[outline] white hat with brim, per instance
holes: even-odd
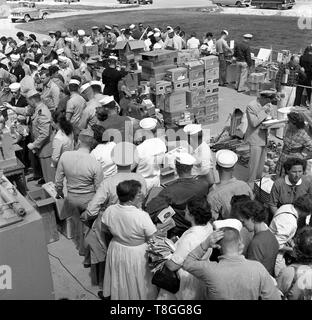
[[[76,79],[70,79],[69,84],[74,84],[79,86],[80,85],[80,81]]]
[[[67,62],[68,61],[65,56],[59,56],[58,59],[58,61],[63,62]]]
[[[80,29],[80,30],[77,31],[79,37],[80,36],[85,36],[85,31]]]
[[[247,39],[249,39],[253,38],[253,35],[251,34],[245,34],[243,37]]]
[[[26,95],[27,98],[29,99],[35,96],[40,95],[38,91],[34,89],[32,89],[28,91]]]
[[[151,31],[147,33],[147,37],[149,37],[153,35],[155,33]]]
[[[64,41],[65,39],[65,42],[68,42],[73,43],[74,41],[74,39],[70,37],[65,37]]]
[[[96,30],[100,28],[98,26],[94,26],[93,25],[92,30]]]
[[[90,83],[91,86],[100,86],[103,91],[104,85],[101,81],[100,81],[92,80]]]
[[[176,161],[177,161],[181,164],[188,165],[190,166],[195,164],[196,160],[193,156],[188,153],[184,152],[181,152],[176,154]]]
[[[130,30],[135,28],[135,24],[131,24],[129,27]]]
[[[9,90],[10,88],[11,92],[18,92],[16,91],[20,90],[21,86],[20,83],[13,83],[9,85]]]
[[[139,123],[140,127],[143,129],[148,130],[152,130],[156,128],[157,124],[157,120],[153,118],[146,118],[142,119]]]
[[[24,41],[20,41],[17,45],[17,47],[20,47],[26,44]]]
[[[224,168],[230,168],[234,167],[238,160],[238,157],[236,153],[230,150],[226,149],[222,149],[216,152],[216,161],[218,165]]]
[[[60,55],[64,53],[64,49],[62,48],[58,49],[57,49],[56,53],[58,54],[56,55]]]
[[[202,126],[199,124],[189,124],[187,125],[183,128],[183,130],[184,132],[189,135],[193,135],[199,133],[201,130],[202,132]]]
[[[225,228],[231,228],[236,230],[239,232],[241,231],[242,227],[243,227],[241,222],[237,219],[226,219],[224,220],[218,220],[213,222],[213,225],[216,230],[222,229]]]
[[[229,35],[229,32],[227,30],[223,30],[221,31],[227,35]]]
[[[117,62],[118,58],[115,56],[111,55],[110,57],[109,55],[109,59],[116,60]]]
[[[155,43],[153,47],[154,50],[158,49],[162,49],[162,45],[158,43]]]
[[[120,31],[122,32],[126,30],[125,28],[121,28]]]
[[[18,54],[12,54],[10,57],[13,62],[17,62],[20,58],[20,55]]]
[[[111,153],[111,157],[114,163],[119,166],[129,166],[137,162],[138,158],[138,155],[137,150],[134,144],[127,142],[120,142],[113,148]]]
[[[83,84],[80,88],[80,93],[82,93],[89,88],[90,88],[91,84],[90,83],[87,83]]]
[[[33,61],[30,61],[29,64],[34,67],[38,68],[39,65],[37,65],[39,64]]]
[[[106,96],[98,102],[103,106],[106,105],[111,102],[114,101],[114,96],[107,96],[109,95]]]
[[[108,30],[112,30],[112,28],[110,26],[106,25],[105,24],[105,29]]]
[[[160,32],[160,29],[156,28],[154,28],[154,32]]]

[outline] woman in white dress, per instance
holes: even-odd
[[[109,245],[106,260],[103,290],[104,297],[109,297],[113,300],[154,300],[157,296],[157,287],[153,286],[151,282],[153,273],[149,270],[146,249],[147,249],[147,243],[153,236],[157,230],[148,214],[141,209],[143,197],[141,191],[141,183],[135,180],[127,180],[118,184],[117,189],[117,193],[120,203],[109,207],[105,211],[102,217],[102,222],[107,230],[111,233],[113,237]]]
[[[195,277],[186,271],[182,269],[183,263],[188,254],[204,241],[213,231],[213,227],[209,222],[211,219],[211,209],[205,197],[197,197],[190,200],[187,204],[185,218],[193,225],[188,230],[184,232],[180,239],[175,243],[176,249],[172,256],[167,260],[166,265],[171,271],[177,271],[180,281],[180,289],[175,295],[161,288],[157,299],[162,300],[197,300],[204,299],[204,285]],[[204,259],[209,259],[212,249],[209,249],[203,258]]]
[[[105,131],[105,127],[98,125],[94,125],[93,124],[92,129],[94,133],[94,138],[98,143],[98,144],[91,152],[91,156],[92,156],[100,163],[103,170],[103,173],[104,179],[111,176],[115,175],[117,172],[117,167],[115,163],[113,161],[111,157],[111,153],[116,144],[115,142],[111,142],[109,141],[109,137],[107,138],[103,135]]]

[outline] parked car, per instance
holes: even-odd
[[[119,0],[117,1],[121,4],[144,4],[142,5],[149,4],[153,4],[153,0]]]
[[[49,13],[45,11],[37,8],[35,2],[24,1],[18,3],[18,7],[14,8],[11,9],[11,11],[10,18],[13,23],[17,21],[18,20],[23,20],[26,22],[28,22],[33,19],[46,19]]]
[[[212,0],[212,3],[217,5],[220,6],[231,6],[244,7],[249,7],[251,4],[251,0]]]
[[[76,2],[80,2],[80,0],[54,0],[54,2],[62,2],[71,3]]]
[[[295,4],[295,0],[252,0],[252,5],[257,7],[258,8],[263,8],[280,9],[278,10],[287,9],[291,9]]]

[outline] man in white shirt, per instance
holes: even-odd
[[[311,215],[312,209],[312,201],[311,196],[312,195],[308,194],[297,198],[293,204],[287,204],[282,206],[278,209],[274,215],[269,227],[272,233],[275,235],[280,247],[280,250],[276,260],[275,271],[275,276],[278,276],[279,272],[286,266],[284,257],[284,253],[287,251],[292,250],[292,240],[296,233],[297,229],[303,227],[306,223],[307,216]]]
[[[199,39],[196,38],[196,34],[194,31],[191,35],[191,37],[187,42],[187,49],[198,49],[200,45],[200,43]]]
[[[168,31],[168,35],[164,43],[164,49],[173,50],[182,50],[183,42],[181,37],[175,33],[173,29],[169,29]]]
[[[162,39],[161,38],[161,34],[160,32],[156,32],[155,34],[154,32],[154,37],[156,41],[156,42],[153,47],[155,49],[163,49],[164,47],[164,43]]]
[[[140,174],[145,178],[147,186],[148,192],[151,188],[160,186],[160,166],[163,162],[164,156],[167,150],[166,145],[162,139],[158,138],[153,138],[156,131],[157,120],[152,118],[146,118],[140,121],[140,127],[144,130],[146,130],[145,139],[141,144],[137,146],[138,158],[136,169],[136,172]]]

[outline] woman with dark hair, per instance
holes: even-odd
[[[141,183],[135,180],[129,180],[121,182],[117,186],[117,194],[120,204],[112,205],[106,209],[102,217],[102,222],[105,229],[111,233],[113,237],[109,245],[106,260],[103,290],[104,297],[111,297],[112,300],[152,300],[156,298],[157,294],[157,288],[151,284],[152,274],[148,267],[147,252],[147,243],[157,231],[156,227],[147,213],[141,209],[143,199],[141,191]]]
[[[306,194],[312,195],[312,188],[311,177],[307,175],[304,175],[306,168],[306,161],[299,158],[288,158],[284,164],[285,177],[281,177],[276,180],[273,185],[270,194],[270,199],[269,204],[272,215],[276,212],[279,207],[285,204],[292,204],[297,198]]]
[[[274,234],[270,230],[266,223],[268,215],[265,207],[260,202],[249,200],[251,201],[241,202],[235,207],[235,212],[236,218],[240,220],[245,228],[250,232],[254,232],[254,236],[249,244],[247,249],[246,256],[247,259],[254,260],[258,261],[263,264],[270,274],[274,277],[274,269],[277,255],[279,249],[279,245]]]
[[[59,160],[62,154],[66,151],[70,151],[74,150],[73,127],[71,123],[66,119],[65,115],[62,111],[56,110],[53,115],[53,119],[56,129],[56,133],[53,139],[52,144],[52,154],[51,158],[53,167],[56,168]]]
[[[287,300],[312,300],[312,288],[311,284],[312,272],[312,227],[306,226],[299,231],[295,239],[295,245],[293,254],[294,258],[294,262],[282,270],[277,279],[277,283],[280,290],[284,295]]]
[[[113,149],[116,145],[116,143],[112,141],[109,141],[109,136],[104,134],[106,129],[102,126],[96,124],[91,127],[94,133],[94,138],[98,143],[96,147],[92,150],[91,155],[100,163],[103,170],[104,179],[111,176],[115,175],[117,172],[117,166],[113,161],[111,157],[111,153]]]
[[[304,90],[304,86],[310,87],[311,87],[312,73],[312,47],[310,44],[305,50],[303,54],[300,58],[300,62],[299,63],[303,70],[304,70],[303,74],[304,75],[299,78],[299,84],[303,86],[297,86],[296,91],[296,96],[295,100],[294,105],[299,106],[301,105],[302,95],[302,94]],[[307,103],[310,104],[311,98],[311,88],[306,88],[307,96]]]
[[[210,206],[205,196],[193,198],[188,202],[186,208],[185,219],[190,222],[191,226],[188,230],[184,232],[179,240],[175,243],[176,249],[172,256],[166,262],[166,266],[172,271],[177,271],[180,279],[180,289],[176,294],[172,294],[162,288],[159,293],[158,299],[171,300],[196,300],[204,298],[203,286],[200,281],[182,268],[184,261],[190,252],[194,250],[198,246],[213,232],[213,227],[209,222],[212,216]],[[212,249],[209,249],[203,259],[209,259]]]
[[[284,252],[291,251],[294,246],[293,239],[297,231],[298,230],[306,225],[307,225],[307,217],[311,214],[312,210],[312,198],[310,194],[306,194],[296,199],[293,204],[287,204],[282,206],[278,209],[274,215],[269,227],[275,236],[279,244],[279,252],[277,256],[275,268],[275,275],[278,276],[280,272],[285,266]]]
[[[291,112],[287,115],[288,117],[288,122],[286,130],[283,141],[283,148],[278,162],[276,166],[276,172],[277,176],[284,176],[283,165],[288,158],[292,158],[294,157],[302,159],[307,159],[307,152],[312,152],[312,140],[309,136],[305,129],[305,120],[304,116],[300,113],[296,112]]]

